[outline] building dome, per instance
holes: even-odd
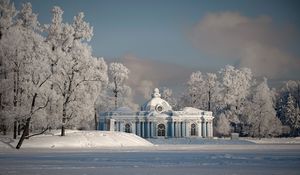
[[[161,96],[158,88],[155,88],[153,93],[152,94],[152,99],[151,99],[145,103],[142,107],[142,111],[149,111],[154,110],[158,112],[159,113],[168,111],[172,110],[172,108],[169,104],[168,102],[163,99],[160,98]]]

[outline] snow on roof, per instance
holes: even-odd
[[[185,112],[192,113],[200,113],[204,111],[201,110],[196,108],[190,107],[187,107],[183,108],[184,113]]]
[[[144,111],[157,110],[158,107],[161,106],[161,112],[164,111],[168,111],[172,110],[172,108],[169,104],[168,102],[163,99],[159,98],[162,96],[159,93],[159,92],[158,88],[155,88],[153,93],[152,95],[152,99],[151,99],[145,103],[142,107],[143,112]]]

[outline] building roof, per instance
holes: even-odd
[[[152,98],[143,105],[141,110],[144,111],[149,111],[154,110],[160,113],[162,112],[171,111],[172,109],[168,102],[163,99],[161,99],[161,94],[160,96],[159,89],[157,88],[155,88],[153,93],[152,94]]]
[[[113,111],[114,112],[127,113],[133,113],[132,109],[131,109],[128,107],[120,107]]]

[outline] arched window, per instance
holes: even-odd
[[[164,124],[160,124],[158,125],[157,136],[165,136],[165,125]]]
[[[191,124],[191,136],[196,136],[196,124],[192,123],[194,124]]]
[[[127,133],[131,133],[131,128],[130,124],[126,123],[128,124],[125,124],[125,132]]]

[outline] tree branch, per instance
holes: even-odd
[[[37,111],[46,107],[48,104],[50,100],[50,98],[48,96],[46,103],[42,106],[41,106],[34,110],[31,114],[33,114]]]
[[[51,79],[49,78],[53,75],[49,74],[45,79],[43,82],[40,82],[42,83],[38,86],[40,87],[49,79]]]
[[[43,134],[49,129],[49,126],[47,126],[46,129],[39,133],[34,134],[24,137],[27,139],[29,139],[31,137]]]

